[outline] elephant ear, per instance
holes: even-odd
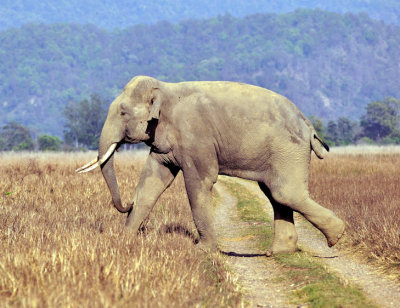
[[[154,119],[158,120],[159,119],[161,103],[162,103],[160,90],[157,88],[158,89],[153,89],[153,95],[151,100],[151,104],[152,104],[148,119],[148,121],[150,121]]]

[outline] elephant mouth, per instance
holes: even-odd
[[[98,157],[94,159],[88,163],[79,168],[74,171],[80,173],[84,173],[92,171],[96,168],[101,166],[108,161],[111,156],[119,149],[121,145],[127,143],[132,144],[136,144],[145,141],[146,144],[150,145],[154,140],[155,131],[158,121],[158,120],[155,119],[148,121],[146,131],[147,138],[134,138],[130,137],[126,131],[124,138],[120,142],[116,142],[112,143],[106,152],[102,157]]]
[[[100,158],[98,157],[81,167],[75,170],[75,172],[80,173],[85,173],[91,171],[96,168],[104,164],[113,154],[120,147],[121,143],[113,143],[108,149],[106,153]]]
[[[132,144],[136,144],[142,142],[142,140],[131,138],[129,136],[125,136],[125,137],[122,141],[113,143],[111,145],[106,152],[101,158],[98,157],[94,159],[88,163],[79,168],[74,171],[77,173],[84,173],[89,172],[95,169],[96,168],[101,166],[108,161],[110,157],[114,154],[115,151],[119,151],[120,146],[127,143]]]
[[[119,144],[121,145],[127,143],[132,144],[136,144],[142,142],[142,140],[133,138],[131,138],[128,136],[127,136],[122,140],[124,141]]]

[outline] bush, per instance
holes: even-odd
[[[43,134],[38,138],[38,142],[39,150],[42,151],[59,151],[61,148],[61,141],[58,137],[54,136],[51,136]]]
[[[384,138],[381,139],[380,144],[385,145],[395,144],[399,144],[400,142],[400,138],[398,136],[392,135],[393,136],[388,136]]]
[[[33,141],[24,141],[19,144],[13,147],[13,151],[27,151],[34,150],[34,145]]]
[[[367,137],[363,137],[359,139],[357,143],[359,145],[372,145],[376,143],[371,139]]]

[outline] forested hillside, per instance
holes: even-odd
[[[63,126],[62,111],[68,100],[80,100],[95,92],[111,100],[132,77],[139,74],[152,76],[165,81],[198,80],[232,80],[256,84],[284,94],[294,101],[306,115],[316,115],[326,120],[346,116],[357,120],[369,102],[389,96],[399,97],[400,27],[369,19],[368,15],[340,14],[317,10],[298,10],[293,13],[280,15],[272,14],[260,14],[238,18],[227,15],[205,20],[189,20],[176,24],[161,22],[154,25],[138,25],[121,30],[107,31],[92,25],[62,24],[45,25],[31,24],[21,28],[0,32],[0,92],[2,112],[1,125],[12,119],[38,129],[42,132],[62,135]]]
[[[278,0],[216,0],[120,0],[116,1],[110,0],[40,0],[1,0],[0,5],[0,29],[5,29],[11,27],[18,27],[29,22],[44,23],[75,23],[84,24],[91,23],[106,29],[122,28],[140,23],[149,24],[164,20],[176,23],[182,20],[189,19],[209,18],[228,13],[234,16],[241,17],[249,14],[262,13],[279,13],[293,11],[298,8],[304,8],[313,9],[317,8],[341,13],[352,12],[364,12],[375,18],[390,23],[400,23],[400,2],[396,0],[307,0],[282,1]]]

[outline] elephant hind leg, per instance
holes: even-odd
[[[273,241],[267,254],[268,256],[276,253],[295,252],[297,249],[297,240],[298,238],[294,223],[293,214],[293,210],[285,205],[276,202],[267,186],[263,183],[259,181],[259,185],[261,189],[268,198],[269,199],[274,211],[274,236]]]
[[[327,240],[328,247],[333,247],[339,240],[343,236],[345,228],[345,223],[339,218],[331,211],[321,206],[310,198],[308,198],[298,205],[302,210],[304,212],[298,211],[308,220],[324,234]]]
[[[308,196],[306,198],[302,199],[285,198],[280,194],[278,199],[280,203],[284,204],[294,210],[300,213],[317,228],[325,235],[329,247],[335,245],[342,236],[344,232],[345,226],[344,222],[339,218],[330,210],[323,207],[313,200]]]
[[[300,213],[325,235],[329,247],[335,245],[342,236],[344,232],[345,226],[344,222],[339,218],[330,210],[323,207],[310,198],[308,190],[308,172],[295,166],[292,166],[291,172],[275,178],[268,186],[270,189],[272,198],[278,203],[286,206],[295,211]]]

